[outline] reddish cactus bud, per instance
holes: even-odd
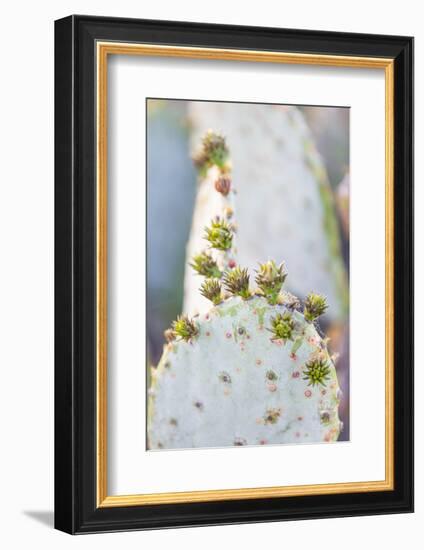
[[[229,176],[225,175],[221,175],[215,182],[215,189],[220,193],[225,196],[227,196],[231,189],[231,179]]]

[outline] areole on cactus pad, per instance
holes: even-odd
[[[255,279],[257,287],[251,287],[249,271],[236,264],[234,212],[231,205],[231,194],[235,192],[232,183],[228,148],[222,136],[208,132],[194,161],[202,177],[210,170],[216,171],[216,192],[222,196],[221,209],[205,230],[205,247],[192,260],[190,265],[203,279],[199,290],[211,303],[210,310],[195,317],[180,316],[167,331],[163,354],[157,367],[152,369],[148,400],[148,449],[159,449],[325,442],[336,441],[342,428],[337,412],[341,395],[334,362],[327,349],[327,339],[321,336],[315,324],[327,307],[325,297],[312,293],[306,297],[302,312],[300,301],[282,288],[288,273],[283,263],[278,265],[272,260],[259,264]]]

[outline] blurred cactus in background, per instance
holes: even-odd
[[[182,309],[183,297],[182,291],[185,267],[185,256],[184,251],[189,233],[195,195],[195,184],[196,174],[187,152],[189,145],[189,134],[186,122],[186,106],[182,103],[174,104],[172,109],[168,108],[169,104],[165,101],[149,100],[148,105],[147,159],[147,301],[147,352],[148,362],[156,364],[162,351],[162,339],[163,331]],[[164,151],[166,151],[166,162],[164,162]]]
[[[335,203],[325,167],[315,146],[313,137],[300,110],[295,107],[257,104],[240,104],[209,102],[189,102],[188,113],[191,126],[191,141],[195,159],[206,157],[205,147],[198,149],[198,144],[209,126],[217,130],[220,140],[224,135],[231,144],[231,163],[227,154],[219,166],[204,163],[198,172],[199,180],[191,230],[186,256],[190,258],[201,249],[203,228],[227,206],[237,214],[236,241],[237,256],[240,264],[252,270],[256,268],[258,258],[283,258],[290,267],[291,276],[287,284],[288,291],[304,296],[312,289],[327,296],[329,308],[324,320],[331,322],[344,322],[348,307],[348,280],[343,258]],[[186,269],[185,282],[184,311],[191,314],[204,312],[208,306],[206,300],[197,292],[198,284],[197,276],[190,269]],[[216,193],[216,184],[222,170],[231,174],[231,184],[225,194]]]

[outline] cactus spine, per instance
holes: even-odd
[[[190,265],[204,279],[199,291],[211,303],[208,312],[191,318],[185,316],[179,317],[165,335],[167,342],[157,368],[153,369],[148,404],[148,443],[150,449],[253,445],[336,441],[342,427],[337,413],[341,394],[334,364],[327,349],[327,339],[321,337],[316,327],[316,321],[327,308],[325,297],[310,292],[301,311],[300,300],[282,289],[288,273],[283,264],[277,265],[272,259],[258,266],[255,280],[257,287],[252,289],[249,271],[235,264],[233,210],[228,218],[228,198],[231,192],[228,148],[223,137],[209,132],[203,140],[203,146],[194,160],[201,172],[215,170],[215,190],[222,198],[223,214],[212,219],[204,234],[207,247],[194,257]]]

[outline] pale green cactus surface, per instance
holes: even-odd
[[[247,300],[237,297],[230,297],[204,315],[193,320],[198,326],[198,335],[188,341],[176,339],[166,344],[163,355],[157,368],[153,370],[153,379],[149,394],[148,440],[150,449],[159,449],[296,443],[328,442],[337,440],[341,427],[338,415],[340,392],[334,365],[327,351],[325,342],[319,335],[314,325],[306,321],[300,312],[292,311],[282,305],[270,306],[264,298],[255,296]],[[294,320],[293,340],[275,340],[270,329],[272,316],[288,311]],[[321,360],[328,364],[328,374],[325,380],[315,383],[305,374],[309,364]]]
[[[300,302],[296,297],[284,291],[283,287],[287,274],[284,264],[278,265],[272,260],[260,265],[256,273],[257,288],[251,289],[249,271],[235,264],[222,263],[219,270],[206,248],[193,260],[192,267],[204,279],[199,291],[211,302],[209,310],[191,318],[180,316],[165,334],[167,342],[158,366],[151,369],[151,383],[148,394],[147,429],[149,450],[164,449],[329,442],[337,441],[342,427],[337,413],[341,395],[334,363],[327,350],[327,339],[319,334],[316,322],[327,307],[325,297],[311,293],[306,297],[302,313]],[[210,248],[235,255],[232,239],[236,227],[233,223],[225,224],[224,232],[214,219],[204,235]],[[217,143],[228,154],[225,142],[209,133],[207,143]],[[211,161],[209,169],[223,168]],[[221,187],[217,186],[217,193],[224,193]],[[224,191],[228,193],[229,181]],[[210,236],[215,227],[217,232]]]

